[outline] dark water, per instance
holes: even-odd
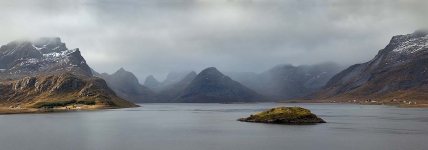
[[[295,104],[309,109],[328,122],[327,124],[309,125],[279,125],[237,122],[237,118],[244,117],[269,108],[278,106],[281,104],[264,103],[262,104],[145,104],[138,108],[84,112],[41,114],[7,115],[0,116],[0,150],[11,150],[113,150],[248,150],[271,150],[304,149],[331,150],[407,150],[428,149],[428,109],[408,109],[385,106],[369,106],[338,104]]]

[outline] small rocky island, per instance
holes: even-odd
[[[237,121],[248,122],[266,123],[281,124],[305,124],[322,123],[326,123],[324,120],[318,117],[307,109],[295,106],[296,107],[290,107],[280,106],[282,107],[274,108],[270,109],[248,117],[246,118],[241,118]]]

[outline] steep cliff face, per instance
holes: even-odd
[[[148,88],[140,84],[136,76],[131,72],[127,71],[122,68],[110,75],[106,73],[100,74],[96,73],[94,73],[98,75],[95,75],[102,78],[107,82],[108,86],[112,88],[118,96],[122,98],[131,102],[138,103],[157,102],[155,97],[155,93],[153,92]]]
[[[211,67],[204,70],[195,77],[192,81],[183,91],[178,94],[178,96],[172,99],[171,102],[176,102],[199,103],[207,103],[230,102],[248,102],[263,101],[266,99],[254,91],[244,86],[238,82],[234,81],[229,77],[224,75],[215,68]]]
[[[419,99],[427,92],[428,74],[428,32],[420,30],[411,34],[394,36],[386,47],[378,52],[378,53],[371,61],[361,64],[357,64],[350,67],[337,74],[330,80],[319,94],[318,98],[324,99],[334,97],[358,97],[381,98],[392,99],[390,98],[397,97],[411,99]]]
[[[69,101],[67,100],[95,100],[97,105],[104,107],[132,107],[136,105],[118,98],[102,79],[98,78],[88,78],[84,79],[70,73],[64,73],[62,74],[41,76],[35,77],[26,77],[22,79],[13,81],[3,82],[0,83],[0,103],[4,105],[12,105],[21,104],[19,105],[30,107],[37,103],[42,102]]]

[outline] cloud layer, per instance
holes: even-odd
[[[310,64],[332,61],[348,65],[368,61],[387,44],[393,35],[410,33],[419,28],[428,27],[427,13],[427,2],[423,0],[323,0],[166,0],[63,0],[59,1],[49,0],[16,0],[12,1],[0,0],[0,44],[6,44],[13,40],[25,37],[34,38],[48,36],[60,37],[67,44],[68,48],[80,48],[88,63],[97,71],[112,73],[122,67],[135,73],[142,83],[146,76],[153,74],[157,78],[163,80],[169,71],[180,70],[194,70],[198,72],[205,68],[214,66],[223,71],[244,71],[261,72],[279,64],[291,63],[295,65]]]

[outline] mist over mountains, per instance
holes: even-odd
[[[325,63],[313,65],[304,65],[300,66],[286,65],[279,65],[268,70],[260,74],[248,72],[247,73],[233,72],[225,73],[233,79],[254,90],[262,94],[271,96],[271,98],[276,99],[282,100],[295,99],[315,92],[321,89],[330,79],[333,76],[337,73],[342,70],[343,67],[335,63],[329,62],[330,63]]]
[[[140,84],[138,80],[134,74],[122,68],[119,69],[119,70],[112,74],[103,73],[101,74],[93,70],[91,71],[95,74],[93,75],[103,79],[107,82],[108,86],[112,88],[118,96],[124,99],[134,103],[141,103],[156,102],[155,95],[155,93],[153,92],[148,88]]]
[[[60,38],[42,38],[35,40],[16,40],[0,47],[0,82],[1,104],[14,104],[19,103],[25,106],[30,106],[42,102],[52,102],[72,99],[93,100],[102,107],[126,107],[133,106],[132,103],[219,103],[242,102],[272,102],[284,100],[309,99],[335,99],[342,100],[351,99],[374,98],[386,101],[392,99],[404,99],[420,101],[426,96],[427,87],[428,45],[428,30],[418,30],[411,34],[394,36],[386,47],[380,50],[373,59],[365,63],[352,65],[346,69],[342,66],[332,62],[328,62],[319,64],[294,66],[289,64],[275,66],[261,73],[247,72],[222,72],[214,67],[207,68],[198,73],[194,71],[177,71],[169,73],[164,81],[160,82],[152,75],[148,76],[142,85],[136,76],[131,72],[121,68],[112,74],[99,73],[89,67],[85,60],[80,54],[80,49],[69,50]]]
[[[0,26],[0,43],[5,44],[19,38],[60,37],[70,47],[80,47],[82,55],[90,66],[99,72],[115,73],[120,66],[133,72],[142,84],[146,76],[154,75],[161,83],[172,70],[193,70],[197,72],[213,66],[223,72],[248,72],[261,73],[279,64],[310,65],[333,61],[345,66],[368,61],[395,35],[412,32],[416,29],[428,26],[428,22],[425,18],[428,13],[426,0],[395,1],[387,0],[365,1],[346,0],[300,1],[266,0],[106,0],[81,0],[77,1],[67,0],[13,0],[0,2],[0,10],[5,11],[0,17],[3,22]]]

